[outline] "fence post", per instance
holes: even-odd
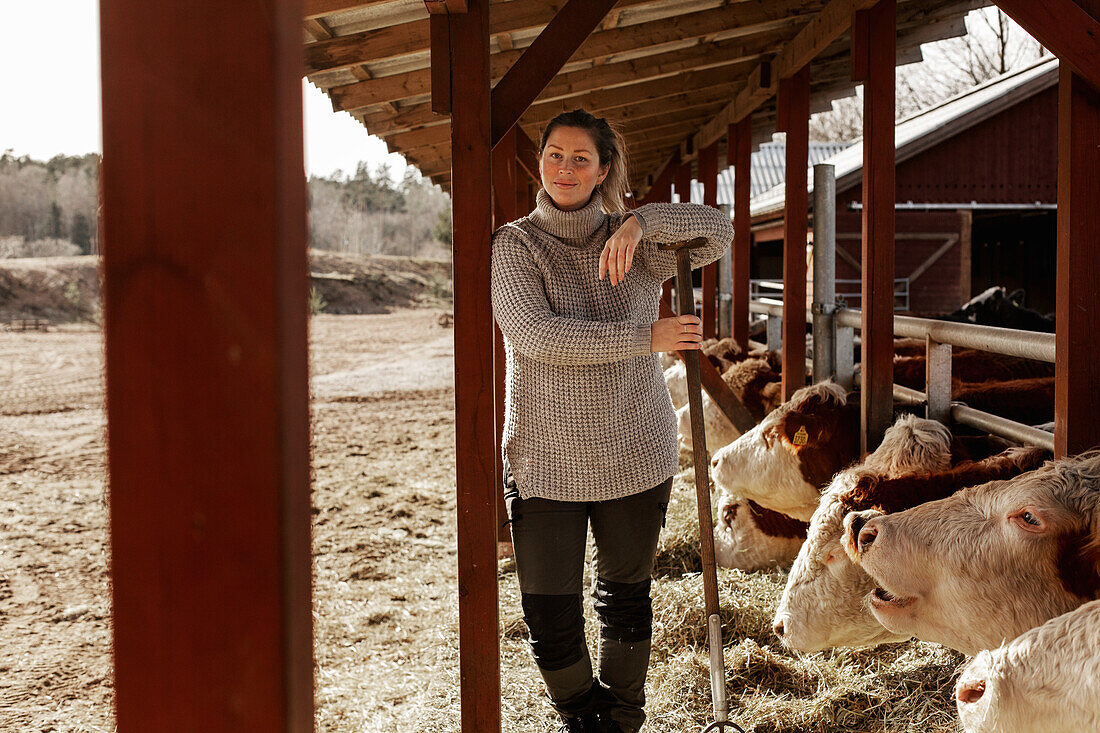
[[[732,244],[718,261],[718,338],[722,339],[732,337]],[[731,208],[729,204],[720,204],[719,208],[728,219],[731,215]]]
[[[951,344],[938,343],[929,335],[926,339],[926,383],[925,388],[927,401],[926,417],[946,424],[950,423],[951,399],[951,368],[952,348]]]
[[[834,356],[835,360],[835,382],[848,391],[852,391],[854,384],[854,328],[845,326],[837,326],[835,330]]]
[[[780,316],[770,314],[766,316],[767,340],[767,346],[768,350],[775,351],[781,350],[782,340],[783,318]]]
[[[814,168],[813,245],[813,301],[812,305],[813,321],[813,383],[834,377],[836,361],[835,327],[834,318],[836,296],[835,279],[836,238],[835,217],[835,167],[830,164],[816,164]]]

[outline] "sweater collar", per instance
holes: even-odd
[[[533,224],[549,234],[570,244],[585,244],[606,221],[607,215],[602,209],[602,197],[599,190],[594,190],[589,202],[583,208],[571,211],[565,211],[558,208],[545,190],[540,188],[536,196],[536,206],[529,216]]]

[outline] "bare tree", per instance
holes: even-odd
[[[966,18],[967,34],[959,38],[949,39],[922,46],[923,62],[897,68],[896,119],[904,118],[972,88],[990,79],[1034,62],[1045,54],[1045,49],[997,8],[985,8],[970,13]],[[833,110],[813,116],[810,122],[811,140],[850,140],[862,135],[862,88],[858,88],[856,97],[833,101]]]

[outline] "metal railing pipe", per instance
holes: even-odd
[[[981,430],[1012,440],[1044,448],[1054,452],[1054,435],[1046,431],[982,411],[971,408],[961,403],[953,403],[951,407],[951,415],[954,421]]]
[[[894,316],[894,336],[924,339],[930,336],[935,342],[1053,363],[1055,360],[1055,338],[1054,334],[912,317],[908,316]],[[838,325],[860,328],[861,319],[860,310],[844,309],[837,312],[836,319]]]

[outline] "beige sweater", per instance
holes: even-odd
[[[507,359],[506,412],[502,451],[523,498],[535,496],[564,501],[598,501],[614,499],[648,490],[674,474],[678,466],[677,423],[657,355],[650,350],[651,324],[657,320],[662,283],[676,274],[675,253],[657,250],[657,244],[705,237],[709,244],[691,252],[692,268],[717,260],[733,240],[731,221],[717,209],[695,204],[653,203],[631,211],[644,231],[630,270],[619,286],[598,278],[598,262],[605,242],[623,221],[623,214],[605,214],[598,190],[585,208],[569,212],[558,210],[545,190],[540,190],[532,214],[499,228],[492,239],[491,292],[494,314],[503,334]]]

